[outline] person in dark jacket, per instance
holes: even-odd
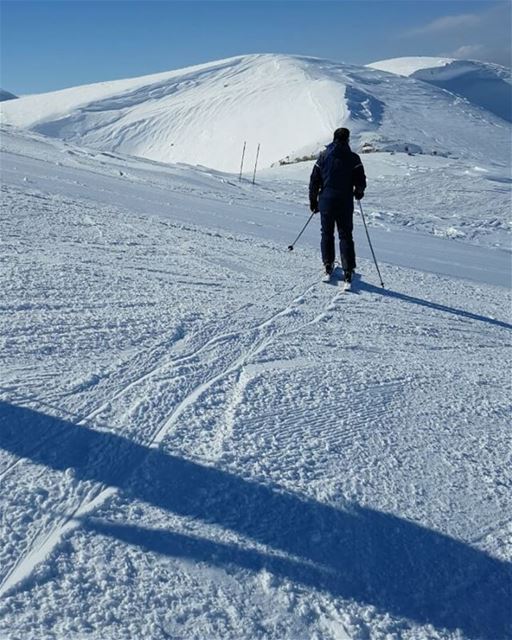
[[[350,149],[349,143],[350,131],[345,128],[338,128],[334,133],[334,140],[320,155],[312,171],[309,187],[310,208],[312,212],[321,212],[321,250],[326,276],[330,276],[334,270],[335,248],[335,227],[337,227],[340,245],[340,252],[345,281],[350,283],[356,266],[355,251],[352,234],[353,224],[354,196],[358,201],[363,197],[366,186],[366,177],[360,157]]]

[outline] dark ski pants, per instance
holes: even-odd
[[[324,264],[330,264],[334,262],[335,258],[335,240],[334,235],[336,226],[337,227],[339,238],[341,263],[344,270],[352,270],[356,268],[354,241],[352,236],[353,226],[353,211],[344,211],[341,209],[330,209],[321,211],[321,247],[322,259]]]

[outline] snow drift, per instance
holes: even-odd
[[[508,157],[507,132],[503,130],[503,121],[435,87],[406,77],[394,76],[375,69],[298,56],[262,54],[237,57],[183,69],[137,78],[107,82],[25,97],[1,107],[2,118],[5,123],[27,128],[85,146],[167,162],[185,162],[233,172],[239,169],[243,142],[247,141],[246,164],[254,165],[257,144],[261,142],[260,167],[316,154],[331,138],[333,129],[339,126],[351,127],[355,146],[367,143],[376,149],[414,149],[420,152],[448,155],[461,152],[475,160],[491,154],[499,162],[506,163]]]

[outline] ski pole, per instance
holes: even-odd
[[[292,244],[288,246],[288,250],[291,251],[294,249],[294,246],[299,239],[306,228],[315,214],[315,212],[313,212],[304,226],[293,243]]]
[[[359,206],[365,229],[368,241],[371,251],[376,268],[377,272],[379,276],[381,287],[384,288],[384,285],[375,254],[373,249],[368,230],[365,218],[362,207],[361,200],[358,200]]]

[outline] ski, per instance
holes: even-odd
[[[333,285],[337,285],[341,287],[343,291],[352,291],[352,282],[347,282],[344,278],[344,272],[342,268],[336,265],[333,270],[330,274],[323,274],[321,281],[324,283]]]

